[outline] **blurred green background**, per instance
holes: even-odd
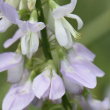
[[[82,39],[81,37],[80,42],[82,42],[84,44],[92,51],[96,54],[96,58],[94,62],[98,67],[99,67],[106,73],[104,77],[99,79],[98,78],[98,83],[97,87],[93,90],[92,91],[93,96],[98,99],[103,99],[103,98],[108,87],[110,87],[110,0],[78,0],[78,2],[74,12],[72,12],[80,16],[84,22],[84,26],[80,32],[82,35]],[[0,73],[0,107],[1,109],[2,100],[9,88],[9,84],[6,81],[6,73],[4,72],[5,73]],[[10,49],[6,50],[3,47],[3,43],[7,38],[12,36],[13,31],[15,30],[15,26],[12,26],[6,33],[0,34],[0,53],[4,51],[8,51],[11,49],[11,50],[15,48],[15,46],[11,46],[11,48]],[[55,0],[61,4],[64,4],[70,2],[67,0]],[[72,24],[76,26],[76,22],[73,20],[71,20]],[[30,110],[34,110],[34,107],[33,109],[31,108]]]

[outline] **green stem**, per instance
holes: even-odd
[[[42,46],[44,54],[47,59],[52,59],[51,51],[50,50],[50,46],[48,41],[48,37],[46,28],[44,28],[41,32]],[[38,21],[40,21],[41,23],[41,21],[45,23],[46,25],[45,20],[42,7],[41,0],[36,0],[36,7],[38,14]]]
[[[62,98],[62,103],[65,110],[72,110],[72,107],[66,95],[65,94]]]

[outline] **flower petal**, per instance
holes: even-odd
[[[29,33],[28,33],[21,38],[21,46],[22,52],[25,56],[26,54],[28,58],[31,58],[34,53],[38,50],[39,42],[38,34],[33,32]]]
[[[12,23],[4,16],[0,15],[1,20],[0,21],[0,32],[4,32],[10,27]]]
[[[88,88],[95,88],[96,84],[96,76],[89,71],[86,71],[88,70],[84,68],[81,64],[77,63],[73,65],[74,64],[70,65],[67,61],[62,61],[61,66],[61,70],[62,74],[63,74],[68,77],[74,80],[78,83],[81,83],[79,84]]]
[[[74,9],[76,5],[77,1],[78,0],[71,0],[71,3],[63,6],[60,6],[53,11],[53,14],[54,18],[60,18],[66,16],[66,15],[71,13]]]
[[[68,40],[68,44],[64,47],[67,49],[68,49],[72,48],[73,44],[74,44],[71,33],[68,31],[67,32]]]
[[[70,93],[73,94],[81,94],[83,90],[83,86],[82,86],[74,80],[64,75],[63,76],[64,82],[66,90]]]
[[[79,43],[75,43],[73,46],[73,48],[75,51],[77,55],[81,56],[81,57],[86,59],[90,61],[93,61],[95,57],[95,54],[93,53],[83,45]]]
[[[23,73],[24,68],[24,64],[23,57],[20,62],[12,67],[8,69],[8,79],[7,80],[12,83],[16,83],[21,80]]]
[[[17,13],[16,9],[6,3],[2,2],[4,3],[0,4],[0,10],[5,17],[14,24],[18,23],[17,22],[16,20],[20,18],[19,17]]]
[[[49,97],[50,100],[56,100],[61,98],[65,93],[65,88],[63,82],[64,81],[60,78],[61,77],[57,75],[55,71],[51,72],[53,73],[53,76],[51,81],[51,85]]]
[[[61,20],[55,20],[55,33],[58,43],[62,46],[66,46],[68,42],[68,37],[65,29],[63,25]]]
[[[31,58],[34,53],[38,50],[39,44],[39,38],[37,33],[32,33],[30,41],[30,56],[29,54],[28,58]]]
[[[8,53],[4,53],[0,54],[0,72],[7,70],[14,66],[20,62],[22,58],[21,55],[11,52],[6,52]]]
[[[62,21],[65,29],[69,31],[73,36],[73,37],[77,39],[78,37],[79,39],[80,35],[69,22],[64,18],[62,18]]]
[[[85,60],[84,62],[83,60],[79,62],[80,66],[84,69],[84,67],[86,71],[90,71],[91,73],[98,77],[103,77],[105,73],[95,65],[92,63]]]
[[[18,31],[17,29],[17,31],[12,38],[8,39],[4,44],[4,47],[7,48],[10,46],[20,38],[25,34],[19,29]]]
[[[33,32],[38,32],[45,28],[45,24],[42,22],[32,22],[34,23],[29,23],[30,30]]]
[[[79,31],[82,27],[83,25],[83,23],[82,19],[78,16],[74,14],[70,14],[66,15],[67,17],[72,18],[77,20],[78,26]]]
[[[14,110],[23,110],[25,108],[31,103],[35,96],[34,95],[32,91],[30,82],[27,82],[26,84],[22,86],[18,86],[12,87],[6,96],[3,101],[2,109],[5,110],[11,110],[9,109]]]
[[[36,97],[40,99],[44,97],[42,96],[45,95],[45,94],[48,90],[50,86],[50,80],[48,76],[46,76],[46,74],[50,74],[50,72],[51,71],[47,70],[43,72],[39,75],[33,80],[33,86],[32,86],[34,94],[36,95]]]
[[[3,3],[3,0],[0,0],[0,3]]]
[[[27,55],[29,50],[29,46],[30,34],[26,33],[28,34],[26,34],[22,37],[21,38],[21,47],[22,53],[23,55]]]

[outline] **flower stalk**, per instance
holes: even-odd
[[[44,54],[47,59],[52,59],[52,54],[51,56],[50,48],[48,40],[47,31],[45,27],[41,32],[42,46]],[[35,4],[38,14],[38,20],[44,22],[45,24],[45,20],[42,7],[41,0],[37,0],[36,2],[36,6]]]

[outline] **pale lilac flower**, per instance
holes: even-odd
[[[110,102],[109,98],[106,97],[103,101],[98,100],[94,99],[88,99],[88,103],[91,108],[91,110],[109,110],[110,108]]]
[[[0,72],[8,70],[8,81],[14,83],[14,82],[18,82],[21,78],[23,73],[24,68],[23,64],[23,60],[22,55],[12,52],[8,52],[0,54]]]
[[[75,8],[77,1],[78,0],[71,0],[71,3],[63,6],[57,6],[57,8],[53,11],[53,15],[55,22],[55,33],[57,40],[60,45],[66,47],[64,48],[69,48],[71,47],[73,42],[72,37],[73,35],[75,39],[76,38],[79,37],[79,33],[76,32],[76,31],[72,26],[64,17],[68,17],[76,20],[78,24],[78,29],[81,29],[83,25],[83,23],[80,17],[74,14],[71,14],[72,12]]]
[[[30,80],[29,80],[23,85],[17,85],[17,84],[12,86],[8,93],[7,94],[3,101],[2,108],[2,110],[22,110],[26,108],[33,100],[35,96],[32,90],[32,85]]]
[[[32,87],[35,94],[37,98],[42,99],[48,98],[53,101],[60,99],[65,93],[65,89],[63,83],[63,82],[59,75],[56,75],[58,74],[54,71],[56,70],[52,70],[48,69],[44,71],[33,80],[33,87]]]
[[[12,38],[8,39],[4,44],[5,49],[6,48],[13,44],[15,42],[19,39],[21,38],[21,45],[22,53],[23,55],[27,55],[28,58],[31,58],[34,53],[38,50],[39,42],[39,34],[40,30],[41,30],[45,27],[44,23],[40,22],[23,21],[21,21],[19,20],[18,23],[19,27],[20,27]]]
[[[83,86],[71,78],[69,78],[64,75],[63,78],[65,87],[68,93],[73,94],[77,94],[75,95],[80,94],[81,94],[83,90]]]
[[[4,53],[1,53],[0,56],[0,72],[7,70],[14,66],[20,62],[22,58],[21,55],[13,52],[8,52]]]
[[[73,46],[73,50],[71,50],[67,59],[62,60],[61,65],[61,72],[64,78],[65,80],[65,78],[69,80],[73,83],[74,83],[74,81],[81,86],[83,86],[89,88],[95,88],[96,84],[97,84],[96,79],[96,77],[102,77],[104,74],[105,73],[101,70],[90,61],[93,61],[94,57],[94,56],[88,49],[88,52],[86,48],[85,47],[85,51],[86,52],[82,51],[82,53],[77,50],[81,50],[84,50],[83,46],[80,46],[80,49],[78,48],[74,48],[74,46]],[[79,45],[77,43],[73,45]],[[73,87],[71,84],[70,87],[72,86]],[[86,56],[87,54],[87,58]]]
[[[15,8],[14,8],[8,4],[4,2],[2,1],[4,0],[0,0],[0,25],[1,29],[0,27],[0,32],[5,32],[11,25],[12,24],[16,24],[17,23],[17,19],[19,19],[18,15]]]
[[[90,61],[94,61],[94,60],[96,56],[94,53],[93,53],[83,45],[80,43],[75,43],[73,46],[74,51],[72,50],[68,56],[69,56],[69,58],[72,58],[73,54],[74,54],[77,53],[80,58],[89,60]],[[72,54],[73,51],[75,53]],[[72,60],[73,59],[71,59],[71,60]]]

